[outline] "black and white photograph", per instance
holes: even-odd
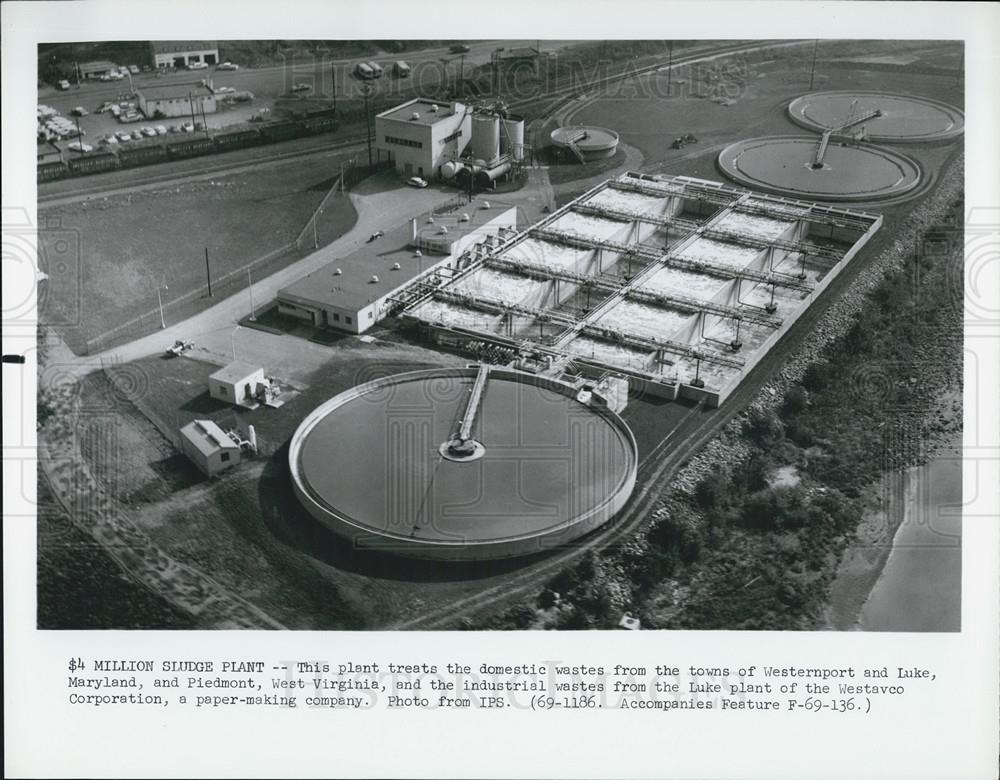
[[[964,60],[962,42],[927,40],[469,40],[319,40],[84,41],[38,45],[39,343],[39,443],[38,627],[54,629],[745,629],[954,631],[960,629]]]
[[[127,776],[880,777],[976,777],[995,767],[997,657],[997,349],[1000,321],[1000,179],[996,138],[1000,68],[996,6],[959,3],[802,2],[417,4],[118,2],[5,3],[3,273],[6,628],[11,644],[8,719],[21,713],[19,776]],[[152,767],[131,753],[38,755],[49,718],[68,746],[168,737],[185,750]],[[778,766],[760,751],[778,729],[794,745]],[[964,706],[982,733],[944,727]],[[489,734],[514,751],[482,764]],[[320,755],[328,735],[343,764],[324,767]],[[362,754],[389,739],[394,749],[369,766]],[[561,742],[578,745],[576,757],[539,756]],[[448,733],[448,749],[424,755],[428,739]]]

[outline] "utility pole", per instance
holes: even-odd
[[[79,144],[78,149],[80,156],[84,156],[83,141],[83,134],[81,128],[80,129],[79,116],[76,114],[75,119],[77,130],[77,143]]]
[[[460,66],[457,78],[456,91],[459,97],[464,97],[464,60],[465,56],[463,53],[460,58]]]
[[[192,132],[195,128],[195,115],[193,105],[193,99],[190,91],[188,95],[189,103],[189,107],[191,118]]]
[[[809,90],[812,91],[814,87],[814,81],[816,64],[818,48],[818,39],[814,39],[814,49],[813,53],[810,80]]]
[[[165,289],[169,289],[167,285],[162,285],[157,288],[157,295],[158,299],[159,311],[161,323],[161,330],[166,328],[162,301],[161,290]]]
[[[362,92],[364,99],[364,109],[366,125],[366,137],[368,157],[368,161],[369,171],[373,166],[372,155],[370,117],[368,106],[368,102],[371,90],[370,86],[366,84],[363,88]]]
[[[673,41],[668,41],[668,56],[667,79],[667,91],[666,89],[667,98],[669,99],[671,95],[670,88],[671,90],[672,68],[672,63]]]
[[[208,295],[211,299],[213,296],[211,274],[210,269],[209,256],[209,252],[208,247],[205,247],[204,253],[205,255],[205,262],[207,278],[208,291]]]
[[[252,286],[252,280],[251,271],[249,267],[247,269],[249,288],[250,302],[251,308],[250,321],[256,321],[254,300]]]

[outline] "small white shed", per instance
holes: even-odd
[[[257,407],[256,397],[258,386],[265,382],[264,372],[262,367],[240,361],[235,361],[209,376],[209,392],[211,397],[232,404]]]
[[[211,477],[239,463],[241,459],[241,448],[212,420],[195,420],[180,429],[181,449],[204,474]]]

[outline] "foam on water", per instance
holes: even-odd
[[[588,273],[587,265],[592,259],[593,251],[578,249],[561,244],[554,243],[528,238],[501,253],[500,256],[538,266],[559,269],[567,269],[579,273]]]
[[[622,300],[601,317],[597,324],[650,338],[669,339],[688,319],[690,315],[673,310],[627,300]]]
[[[765,239],[772,239],[777,238],[795,223],[784,220],[777,220],[769,217],[738,212],[730,212],[713,224],[713,226],[725,231],[744,233],[750,236]]]
[[[591,216],[569,211],[558,218],[550,225],[551,229],[578,234],[584,237],[601,240],[613,238],[618,233],[623,233],[629,229],[630,225],[622,222]]]
[[[609,187],[597,193],[586,201],[587,205],[623,211],[635,214],[660,214],[664,213],[667,200],[663,198],[652,197],[644,194],[617,190]]]
[[[760,250],[750,247],[745,247],[729,243],[716,241],[709,239],[699,238],[678,253],[679,257],[689,260],[717,264],[739,269],[746,267],[758,256]]]
[[[721,280],[715,277],[670,267],[664,267],[644,282],[643,287],[665,294],[677,294],[709,301],[725,283]]]
[[[566,347],[567,351],[573,354],[614,365],[637,370],[648,370],[651,364],[649,355],[625,346],[608,342],[603,340],[583,336],[573,339]]]
[[[414,308],[413,315],[428,322],[489,332],[496,330],[500,320],[500,316],[455,305],[444,301],[430,300]]]
[[[486,299],[511,304],[517,304],[540,297],[544,292],[547,285],[534,279],[509,273],[492,268],[482,268],[475,271],[455,285],[454,289],[458,292],[480,296]]]

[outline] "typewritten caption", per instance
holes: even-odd
[[[205,660],[73,657],[66,662],[68,704],[81,707],[287,708],[369,710],[399,709],[560,710],[640,710],[670,712],[776,713],[780,712],[866,715],[879,707],[926,694],[937,681],[933,670],[914,666],[794,666],[759,663],[723,666],[671,663],[652,665],[598,665],[556,661],[539,661],[519,664],[379,661],[367,659],[278,661],[254,658]]]

